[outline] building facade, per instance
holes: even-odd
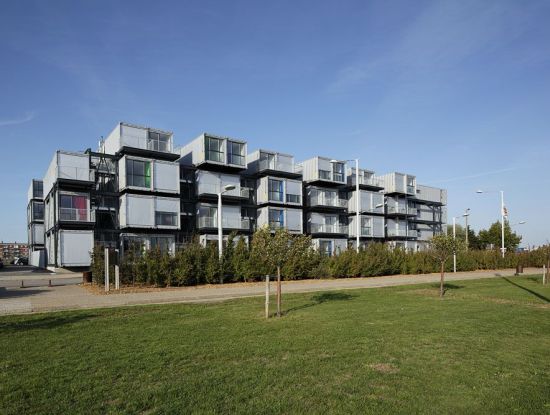
[[[446,190],[417,185],[415,175],[394,173],[378,176],[373,171],[360,168],[358,172],[346,162],[319,156],[297,163],[292,155],[270,150],[256,150],[250,153],[244,140],[204,133],[180,148],[175,148],[173,134],[167,131],[120,122],[99,145],[97,151],[71,152],[57,150],[42,180],[32,180],[27,202],[30,251],[42,252],[45,264],[52,267],[88,267],[94,243],[123,251],[157,248],[172,252],[195,237],[202,243],[217,242],[220,219],[224,242],[232,233],[248,241],[256,229],[266,226],[273,230],[283,228],[292,233],[311,235],[314,247],[328,255],[333,255],[356,245],[358,231],[360,246],[375,242],[386,242],[392,246],[415,250],[424,249],[433,235],[444,231],[446,220]]]

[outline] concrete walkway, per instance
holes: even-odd
[[[80,285],[55,285],[51,287],[42,285],[23,288],[8,286],[0,282],[0,314],[16,314],[75,309],[85,309],[150,304],[212,302],[245,297],[262,296],[265,292],[265,283],[244,283],[193,287],[173,288],[155,291],[127,293],[121,294],[113,291],[109,294],[95,294]],[[329,280],[307,280],[283,282],[283,294],[293,293],[382,287],[439,282],[440,274],[421,274],[419,275],[402,275],[362,278],[335,279]],[[446,281],[466,280],[507,276],[512,276],[516,270],[508,269],[507,270],[446,273]],[[543,270],[536,268],[525,268],[524,274],[540,274]],[[276,286],[272,283],[272,294]]]

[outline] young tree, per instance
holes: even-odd
[[[269,273],[276,269],[277,275],[277,316],[281,317],[281,270],[288,259],[288,254],[292,248],[293,237],[286,229],[277,229],[273,235],[267,226],[255,232],[252,242],[252,256],[254,264],[260,267]],[[263,262],[264,266],[261,265]]]
[[[440,234],[433,237],[431,241],[431,252],[434,257],[440,264],[440,297],[442,298],[444,294],[444,277],[446,261],[455,253],[457,254],[463,250],[465,246],[465,242],[457,238],[454,238],[450,235]]]

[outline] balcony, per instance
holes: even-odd
[[[373,237],[372,227],[361,227],[360,232],[360,237]],[[349,225],[350,234],[348,235],[355,237],[356,235],[356,230],[355,226],[351,225],[350,227]]]
[[[310,196],[308,201],[310,206],[314,207],[317,206],[333,207],[340,208],[347,208],[348,204],[348,200],[338,198],[336,197],[332,198],[328,198],[321,196]]]
[[[83,168],[64,166],[57,166],[57,178],[59,179],[72,180],[92,182],[95,180],[95,176],[94,171],[88,168]]]
[[[328,224],[310,223],[310,233],[316,233],[339,234],[348,234],[348,226],[339,224]]]
[[[88,209],[66,208],[59,208],[59,221],[64,221],[85,222],[89,221]]]
[[[402,205],[395,206],[389,205],[388,204],[387,210],[387,214],[405,215],[412,216],[416,216],[418,212],[418,209],[413,207],[409,207]]]
[[[388,229],[387,232],[388,237],[417,237],[419,233],[415,230],[399,229]]]
[[[250,220],[247,218],[222,217],[222,228],[227,229],[246,230],[250,229]],[[198,217],[198,229],[209,228],[218,228],[217,217],[212,217],[204,216],[202,217]]]
[[[275,171],[290,173],[296,173],[294,165],[290,163],[286,163],[282,161],[272,159],[270,160],[258,160],[258,171],[260,172],[268,170]]]

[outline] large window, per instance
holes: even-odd
[[[244,166],[245,162],[244,149],[244,144],[229,141],[227,142],[228,148],[228,163],[236,165]]]
[[[33,197],[36,198],[43,198],[43,182],[41,181],[33,180]]]
[[[148,149],[151,150],[165,152],[170,152],[170,136],[167,134],[156,132],[149,131],[148,138]]]
[[[151,187],[151,162],[139,160],[127,159],[126,167],[127,171],[126,175],[127,177],[127,185],[130,186],[149,188]]]
[[[336,181],[343,182],[344,180],[344,164],[342,163],[332,163],[333,169],[333,180]]]
[[[217,208],[210,206],[200,206],[198,213],[198,228],[211,227],[217,227]]]
[[[269,200],[272,201],[284,202],[283,195],[283,182],[284,181],[280,180],[269,179],[268,184]]]
[[[270,228],[274,228],[275,229],[284,227],[284,211],[281,209],[269,209],[269,224]]]
[[[327,241],[322,239],[319,243],[319,250],[321,254],[328,256],[332,256],[333,250],[333,242],[329,240]]]
[[[207,161],[224,162],[224,154],[222,148],[222,139],[219,139],[211,137],[205,137],[205,155]]]
[[[274,169],[275,163],[275,158],[274,154],[264,152],[260,152],[260,160],[259,158],[260,163],[259,170]]]
[[[167,253],[172,253],[173,238],[168,236],[152,236],[150,239],[150,246],[152,250],[156,250],[157,249],[164,253],[169,252]]]
[[[286,197],[286,202],[289,203],[301,203],[301,196],[299,195],[291,194],[287,194]]]
[[[33,216],[32,220],[43,220],[44,218],[44,203],[42,202],[33,202],[32,205]]]
[[[322,179],[327,180],[331,180],[331,172],[326,170],[319,170],[319,178]]]
[[[88,221],[88,206],[87,197],[82,195],[76,195],[60,194],[59,199],[59,220],[64,221]]]
[[[155,224],[158,226],[177,226],[177,213],[172,212],[168,212],[156,211],[155,214]]]

